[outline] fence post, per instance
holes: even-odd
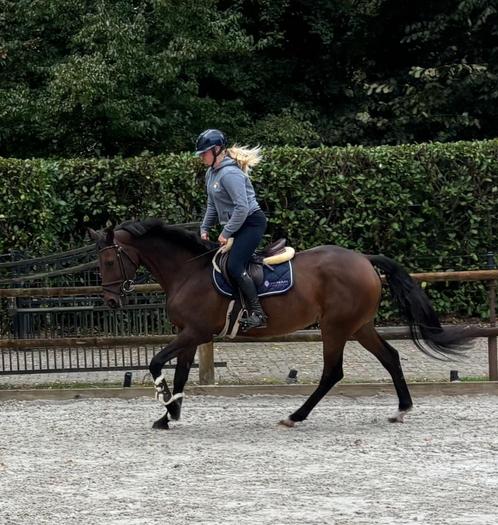
[[[490,336],[488,339],[488,350],[489,372],[489,381],[498,381],[497,348],[497,336]],[[489,280],[489,294],[490,316],[490,325],[495,328],[496,324],[496,280]],[[487,265],[489,270],[495,269],[496,266],[493,252],[487,252]]]
[[[214,351],[213,340],[211,342],[204,344],[198,346],[199,376],[199,383],[204,385],[209,384],[214,384]]]

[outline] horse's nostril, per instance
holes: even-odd
[[[112,309],[115,309],[119,307],[119,303],[115,299],[111,298],[106,301],[107,302],[107,306]]]

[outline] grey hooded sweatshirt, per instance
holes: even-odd
[[[255,192],[250,180],[231,157],[225,157],[218,168],[209,168],[206,173],[206,184],[208,199],[206,212],[201,227],[201,233],[206,232],[217,223],[224,226],[222,234],[227,239],[240,229],[247,217],[260,208],[255,196]]]

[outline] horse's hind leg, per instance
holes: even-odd
[[[334,330],[330,328],[326,328],[322,327],[324,365],[323,372],[318,387],[298,410],[291,414],[287,419],[280,421],[281,424],[291,427],[296,423],[304,420],[318,403],[329,391],[335,384],[343,378],[343,352],[347,337],[342,334],[340,330]]]
[[[359,343],[375,356],[381,363],[391,376],[399,399],[398,411],[393,416],[389,418],[389,422],[403,422],[403,418],[407,411],[411,409],[413,404],[402,370],[398,351],[380,336],[375,329],[373,323],[369,323],[361,328],[358,332],[354,334]]]

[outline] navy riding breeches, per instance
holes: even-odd
[[[228,259],[227,268],[230,275],[236,282],[239,276],[246,270],[250,258],[258,246],[266,230],[267,224],[267,220],[265,215],[261,210],[257,210],[248,216],[239,230],[233,234],[234,242]]]

